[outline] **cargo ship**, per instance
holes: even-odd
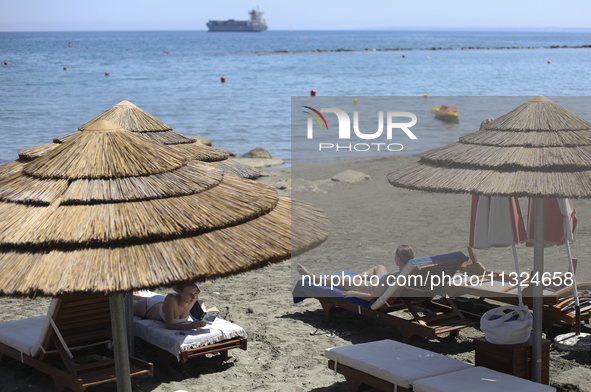
[[[249,11],[250,20],[246,21],[238,21],[231,19],[222,21],[216,20],[210,20],[206,24],[210,32],[259,32],[267,30],[268,28],[266,21],[262,18],[263,12],[259,11],[257,6],[257,10]]]

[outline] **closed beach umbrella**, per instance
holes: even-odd
[[[99,121],[41,157],[25,164],[15,174],[0,178],[0,295],[17,296],[58,296],[89,293],[111,295],[119,302],[125,292],[171,285],[184,280],[203,280],[235,274],[283,260],[321,244],[328,237],[329,223],[325,215],[315,207],[280,196],[273,187],[227,174],[209,164],[172,155],[167,147],[105,121]],[[125,328],[119,323],[124,319],[122,311],[113,313],[113,334],[119,348],[116,352],[119,391],[130,390],[129,378],[124,376],[126,359]]]
[[[578,229],[578,221],[572,200],[569,198],[550,199],[546,198],[544,204],[544,214],[545,218],[544,231],[544,246],[564,245],[567,240],[570,243],[575,242]],[[533,246],[534,212],[535,200],[530,198],[528,202],[528,214],[527,237],[528,239],[527,246]]]
[[[544,96],[538,96],[488,124],[479,131],[462,136],[457,142],[422,153],[419,161],[389,173],[388,179],[391,184],[398,187],[436,192],[465,193],[481,195],[528,197],[536,198],[536,220],[534,242],[534,271],[543,272],[544,198],[591,198],[591,123],[578,116]],[[542,285],[534,285],[534,328],[532,372],[534,381],[541,381],[542,291]]]
[[[512,246],[516,275],[520,276],[518,260],[515,245],[527,241],[526,232],[517,198],[513,197],[485,196],[472,195],[472,199],[470,229],[470,239],[469,244],[472,248],[481,249],[487,249],[490,247],[503,247]],[[519,305],[523,307],[521,285],[517,285],[519,301]]]
[[[111,122],[126,130],[136,133],[151,140],[168,146],[171,152],[194,159],[211,163],[226,173],[234,174],[244,178],[255,179],[260,176],[260,172],[256,169],[233,160],[229,160],[229,155],[227,151],[207,146],[200,143],[194,138],[176,132],[169,126],[130,102],[122,101],[93,119],[78,128],[78,131],[73,132],[54,138],[53,142],[19,151],[19,159],[27,161],[37,158],[56,148],[62,143],[99,121],[103,120]]]
[[[547,199],[544,202],[544,246],[565,245],[569,269],[574,276],[575,271],[570,247],[570,243],[575,242],[578,226],[578,221],[572,200],[569,198]],[[535,199],[530,198],[528,204],[528,240],[533,242],[527,242],[527,246],[533,246],[535,219]],[[572,279],[572,285],[575,302],[576,316],[576,333],[580,335],[580,305],[576,279]]]
[[[470,240],[469,244],[472,248],[481,249],[487,249],[490,247],[505,247],[521,243],[527,241],[526,232],[517,198],[513,197],[481,196],[473,195],[472,199],[470,229]]]

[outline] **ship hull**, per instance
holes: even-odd
[[[260,24],[250,23],[246,21],[211,21],[207,23],[208,31],[211,32],[261,32],[267,30],[268,28],[266,24]]]

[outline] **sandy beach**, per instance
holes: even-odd
[[[418,156],[397,156],[392,158],[315,163],[286,169],[265,169],[259,181],[275,185],[280,192],[323,208],[332,223],[331,235],[323,245],[294,259],[236,276],[203,283],[201,297],[207,305],[220,308],[220,317],[242,326],[248,333],[248,351],[232,350],[230,361],[222,362],[219,356],[196,358],[183,365],[174,363],[168,375],[162,372],[155,349],[136,339],[136,356],[154,363],[155,377],[134,379],[137,391],[169,392],[180,391],[349,391],[344,378],[328,369],[323,353],[325,348],[386,339],[402,340],[402,336],[396,328],[385,323],[348,312],[337,313],[330,324],[324,324],[318,300],[309,299],[294,305],[290,290],[296,276],[295,265],[301,263],[316,273],[326,273],[347,269],[361,271],[379,263],[394,271],[394,251],[397,245],[408,244],[414,248],[416,258],[457,251],[465,252],[469,240],[470,195],[434,194],[394,188],[385,180],[388,171],[417,160]],[[550,367],[550,384],[560,391],[588,391],[591,374],[591,353],[562,352],[551,348]],[[0,391],[24,390],[33,392],[55,390],[51,378],[16,361],[8,361],[0,372]],[[477,328],[466,328],[460,332],[458,340],[445,334],[434,340],[423,339],[415,342],[416,346],[453,357],[470,364],[474,363],[474,338],[484,336]],[[573,257],[578,258],[578,281],[591,281],[587,257],[591,252],[591,200],[574,200],[580,226],[577,241],[572,247]],[[47,309],[48,299],[17,299],[1,298],[0,303],[0,321],[43,315]],[[510,247],[478,251],[479,260],[488,268],[500,271],[514,271]],[[545,270],[566,272],[567,262],[565,247],[551,247],[545,251]],[[481,313],[499,304],[489,300],[459,298],[456,302],[463,309]],[[330,179],[345,170],[354,170],[368,175],[371,179],[350,183]],[[532,269],[533,249],[522,245],[517,248],[521,271]],[[320,328],[347,333],[339,337],[309,334]],[[115,383],[88,389],[97,392],[116,391]],[[528,200],[520,200],[525,219]],[[567,326],[557,327],[558,332],[568,332]],[[591,328],[583,325],[583,332],[591,332]]]

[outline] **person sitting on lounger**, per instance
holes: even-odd
[[[373,298],[378,298],[385,292],[388,287],[386,283],[386,278],[390,275],[398,276],[398,271],[392,274],[388,273],[386,267],[382,265],[377,265],[364,272],[357,274],[363,278],[349,281],[342,281],[337,287],[344,291],[344,297],[354,297],[369,301]],[[414,252],[410,246],[406,245],[400,245],[396,250],[394,260],[400,271],[408,261],[414,258]],[[297,271],[302,277],[309,276],[312,282],[319,282],[323,280],[321,276],[315,275],[310,272],[300,264],[297,264]]]
[[[199,300],[198,296],[201,291],[198,283],[188,282],[173,288],[176,293],[171,293],[164,297],[160,295],[142,298],[134,302],[134,315],[139,317],[152,319],[166,322],[166,328],[174,330],[185,330],[194,329],[205,326],[205,322],[200,320],[190,321],[189,313],[194,304]]]

